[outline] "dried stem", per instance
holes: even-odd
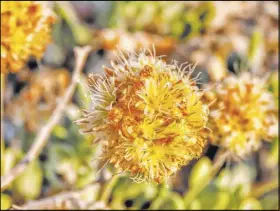
[[[31,147],[25,157],[9,172],[5,175],[1,177],[1,191],[7,188],[14,180],[17,177],[22,173],[23,173],[28,164],[38,157],[38,156],[44,147],[46,145],[51,132],[54,127],[59,121],[62,116],[66,106],[70,99],[71,99],[79,79],[80,75],[85,63],[87,56],[91,49],[89,46],[81,48],[77,47],[74,49],[76,60],[76,64],[74,72],[72,78],[72,82],[66,91],[64,95],[58,104],[52,115],[45,126],[38,132],[34,141]]]
[[[21,207],[13,204],[11,208],[8,210],[26,210]]]
[[[97,181],[81,190],[63,192],[52,196],[37,200],[31,201],[21,206],[19,206],[23,209],[52,209],[59,208],[66,205],[67,203],[66,204],[67,201],[76,200],[77,203],[79,201],[79,197],[84,193],[88,191],[95,190],[98,184],[96,183],[99,181]]]

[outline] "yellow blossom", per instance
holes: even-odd
[[[15,72],[19,71],[23,67],[29,56],[34,56],[37,58],[41,58],[47,45],[50,41],[51,37],[50,36],[51,26],[54,22],[54,17],[47,8],[44,8],[42,3],[38,2],[28,1],[1,1],[1,73],[7,73],[8,71]]]
[[[240,76],[231,75],[226,78],[211,91],[204,96],[207,102],[211,102],[209,120],[209,126],[212,131],[210,139],[212,143],[226,148],[231,151],[237,156],[244,157],[250,154],[250,152],[255,151],[261,146],[261,141],[264,140],[268,141],[277,134],[278,122],[276,115],[276,108],[274,102],[273,96],[267,89],[267,82],[265,78],[260,78],[248,72],[243,72]]]
[[[92,98],[92,107],[88,110],[84,110],[82,118],[76,121],[83,133],[94,133],[103,145],[103,152],[101,156],[104,162],[112,163],[118,170],[130,172],[133,179],[138,182],[145,181],[155,181],[160,183],[192,160],[201,156],[205,143],[205,133],[207,130],[206,126],[208,115],[208,106],[203,104],[200,100],[202,93],[195,84],[195,81],[190,78],[191,70],[186,74],[185,69],[191,66],[178,67],[176,63],[168,64],[152,53],[148,56],[144,51],[137,55],[133,53],[126,58],[122,53],[118,54],[119,60],[117,64],[112,61],[112,69],[104,67],[106,75],[102,76],[89,75],[89,81],[90,95]]]

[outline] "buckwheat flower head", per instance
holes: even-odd
[[[273,96],[267,89],[267,83],[266,78],[260,78],[248,72],[242,72],[239,76],[231,75],[226,78],[215,88],[205,94],[204,97],[208,102],[213,101],[209,107],[211,111],[209,117],[209,128],[214,132],[210,134],[210,142],[217,145],[224,147],[240,157],[245,157],[253,151],[258,150],[263,140],[270,141],[272,137],[277,135],[278,122],[276,113],[277,113],[276,107],[274,101]]]
[[[120,58],[118,63],[112,62],[112,68],[105,68],[106,75],[102,76],[89,75],[89,85],[93,104],[89,110],[84,110],[82,118],[76,121],[83,133],[94,133],[103,144],[103,152],[100,158],[106,163],[112,163],[115,167],[121,171],[127,171],[131,173],[131,177],[137,182],[146,181],[154,181],[160,183],[195,158],[199,158],[202,153],[205,143],[205,133],[207,129],[206,125],[208,116],[208,106],[203,104],[200,99],[203,93],[195,84],[195,79],[190,78],[191,70],[187,75],[185,71],[188,66],[183,67],[178,67],[176,63],[170,64],[166,63],[154,54],[146,55],[144,50],[138,55],[133,53],[129,54],[127,60],[121,52],[118,56]]]
[[[34,56],[39,59],[43,54],[47,44],[50,42],[50,36],[51,26],[54,22],[55,18],[54,17],[47,8],[45,8],[41,2],[25,1],[1,1],[1,73],[7,73],[8,71],[15,72],[19,71],[23,66],[27,60],[30,55]]]

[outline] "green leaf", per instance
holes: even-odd
[[[265,54],[264,51],[265,51],[264,46],[264,39],[262,33],[259,31],[254,31],[251,38],[250,43],[248,50],[248,62],[251,68],[255,71],[257,71],[257,69],[259,69],[264,61]]]
[[[184,9],[180,3],[179,4],[177,3],[174,4],[174,2],[167,2],[165,6],[163,8],[161,12],[162,21],[168,24],[172,24],[172,23],[176,18],[176,20],[180,19],[182,13]]]
[[[43,174],[39,161],[36,160],[34,161],[28,165],[24,172],[20,176],[16,178],[13,184],[13,191],[18,198],[22,198],[26,201],[35,199],[36,198],[40,195],[42,184],[43,178]]]
[[[90,104],[91,100],[89,96],[88,97],[89,91],[87,85],[87,80],[85,76],[83,74],[80,78],[80,81],[77,86],[77,91],[80,104],[83,107],[88,108]]]
[[[257,54],[258,49],[259,51],[259,46],[262,40],[262,36],[260,32],[256,31],[254,32],[253,32],[250,42],[250,44],[248,50],[248,57],[251,62],[255,57]]]
[[[223,169],[219,174],[217,178],[216,178],[214,182],[217,187],[218,187],[220,191],[221,189],[223,192],[223,190],[227,191],[228,190],[231,178],[231,171],[230,173],[229,169]]]
[[[157,194],[155,199],[151,205],[150,209],[155,210],[159,210],[163,203],[164,203],[166,198],[168,198],[168,197],[170,193],[170,189],[166,187],[166,185],[164,184],[162,184],[158,186],[157,191],[158,189],[158,194]]]
[[[228,192],[225,191],[221,192],[217,190],[214,186],[211,185],[209,186],[203,190],[190,206],[190,208],[195,207],[199,207],[199,209],[204,209],[219,210],[223,210],[227,208],[232,198],[232,195]]]
[[[184,209],[186,208],[184,202],[183,197],[182,197],[177,193],[175,192],[171,192],[170,196],[171,200],[174,205],[174,209]]]
[[[189,207],[199,207],[202,209],[213,209],[213,206],[214,208],[217,203],[217,205],[217,207],[227,206],[227,202],[229,201],[225,201],[225,205],[223,204],[218,204],[218,200],[221,198],[223,198],[222,191],[221,194],[219,193],[217,188],[213,185],[211,184],[207,186],[196,196],[195,200],[192,201]],[[225,196],[224,198],[226,198]]]
[[[202,209],[201,202],[199,199],[196,199],[191,203],[189,208],[191,209],[189,210],[201,210]]]
[[[9,195],[3,194],[1,192],[1,210],[6,210],[10,208],[12,203],[12,201]]]
[[[91,42],[92,36],[89,30],[85,25],[79,24],[69,24],[70,28],[71,27],[73,34],[74,38],[78,45],[84,45],[89,44],[90,40]]]
[[[278,91],[279,84],[278,71],[276,71],[272,73],[269,80],[269,90],[272,91],[276,99],[277,97],[278,99],[279,89]]]
[[[212,170],[212,164],[210,159],[206,157],[203,157],[198,161],[192,169],[189,179],[189,184],[190,188],[192,188],[196,186],[198,184],[203,180],[207,179],[210,175]]]
[[[183,198],[177,193],[175,192],[170,192],[168,196],[162,200],[162,202],[160,206],[159,207],[160,211],[161,210],[165,209],[164,210],[168,209],[173,210],[184,210],[186,208],[185,205]]]
[[[56,125],[53,130],[52,132],[53,134],[54,135],[59,138],[62,139],[66,139],[67,135],[67,131],[66,128],[60,125]]]
[[[183,33],[185,25],[183,21],[179,19],[174,21],[173,22],[171,26],[172,33],[176,36],[179,36]]]
[[[6,173],[10,171],[21,158],[23,155],[21,151],[15,149],[9,148],[7,148],[4,153],[3,158],[3,172]],[[1,161],[2,163],[2,159],[1,157]]]
[[[263,209],[268,210],[279,210],[279,196],[278,192],[274,191],[276,192],[274,192],[267,194],[263,197],[262,197],[260,201],[263,208]]]
[[[248,195],[250,191],[252,182],[253,182],[256,176],[256,171],[254,167],[249,167],[248,165],[242,164],[238,164],[240,165],[235,166],[232,170],[224,169],[221,171],[219,175],[215,181],[216,186],[222,191],[228,191],[236,193],[239,196],[243,197]]]
[[[134,19],[136,16],[138,12],[138,8],[135,6],[134,2],[128,2],[123,8],[123,14],[125,18],[130,19]]]
[[[256,199],[252,197],[249,197],[242,201],[239,207],[239,209],[246,210],[261,209],[262,209],[261,203]]]
[[[78,45],[84,45],[89,43],[92,38],[92,36],[89,29],[82,23],[80,21],[73,7],[70,2],[62,2],[56,4],[57,13],[62,17],[64,18],[68,25],[70,27],[75,40]]]
[[[120,177],[113,189],[112,193],[112,197],[111,208],[118,209],[126,209],[125,202],[127,200],[132,200],[133,204],[131,208],[133,207],[135,209],[140,209],[143,204],[148,201],[149,201],[155,197],[158,191],[158,190],[157,186],[151,184],[141,183],[136,183],[132,181],[129,177]]]
[[[4,140],[1,139],[1,176],[4,175],[5,171],[4,173],[4,149],[5,147]]]
[[[215,203],[213,207],[212,208],[212,209],[219,210],[225,210],[227,207],[231,198],[230,193],[226,192],[218,192],[217,194]]]
[[[148,26],[152,23],[153,19],[156,15],[156,13],[157,15],[156,10],[157,12],[156,3],[151,1],[150,2],[146,2],[142,7],[141,10],[135,18],[134,20],[135,28],[136,30],[140,30]]]

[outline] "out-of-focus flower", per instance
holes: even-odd
[[[46,45],[50,42],[51,36],[50,37],[51,25],[54,23],[55,19],[49,10],[43,6],[43,3],[30,1],[3,1],[1,4],[1,72],[6,73],[10,71],[13,72],[17,72],[23,67],[29,56],[34,56],[37,58],[41,58],[44,52]]]
[[[230,75],[221,82],[216,88],[204,95],[207,102],[211,102],[209,120],[209,126],[212,131],[210,138],[211,142],[226,148],[235,154],[241,157],[247,156],[251,152],[257,150],[261,145],[261,141],[264,140],[268,141],[277,134],[277,124],[276,109],[273,96],[267,89],[266,84],[266,79],[262,79],[255,76],[248,72],[243,72],[240,76]]]
[[[154,44],[157,54],[160,55],[164,54],[166,55],[170,54],[175,47],[176,41],[174,38],[170,37],[167,36],[163,37],[145,32],[139,31],[140,32],[131,33],[123,30],[105,29],[101,30],[103,31],[98,32],[98,37],[100,37],[101,44],[102,48],[106,49],[107,50],[114,50],[118,47],[120,50],[125,51],[137,51],[143,48],[151,48]]]
[[[177,171],[183,166],[193,159],[200,157],[204,147],[205,141],[206,125],[208,117],[208,106],[203,104],[200,99],[202,95],[197,86],[195,86],[195,80],[190,78],[191,71],[185,76],[185,69],[193,67],[189,65],[178,67],[175,61],[172,65],[166,63],[152,53],[148,57],[143,50],[139,55],[133,53],[129,55],[127,60],[121,52],[118,56],[119,58],[119,64],[112,62],[112,69],[105,67],[106,76],[89,75],[89,85],[93,105],[90,110],[84,110],[83,115],[80,119],[76,121],[80,128],[82,133],[95,133],[99,139],[103,142],[103,153],[101,157],[104,162],[114,163],[115,167],[122,171],[129,171],[134,179],[139,182],[144,181],[155,181],[159,183]]]
[[[65,90],[70,83],[70,79],[69,72],[65,69],[59,69],[51,70],[47,68],[46,69],[32,74],[29,79],[29,85],[22,90],[18,96],[12,99],[7,106],[5,114],[16,124],[21,126],[25,125],[27,130],[34,131],[42,125],[40,123],[43,119],[48,117],[56,106],[56,98],[62,96]]]
[[[260,72],[273,71],[278,70],[278,31],[277,25],[279,21],[276,10],[277,6],[277,2],[267,2],[267,4],[263,4],[259,2],[232,1],[225,4],[221,1],[210,2],[215,6],[215,17],[205,29],[200,36],[193,36],[184,46],[180,46],[175,50],[180,49],[180,53],[176,55],[176,59],[180,61],[181,54],[183,59],[192,62],[200,61],[197,69],[206,69],[209,74],[209,79],[213,81],[218,81],[226,77],[228,69],[232,71],[239,69],[239,66],[245,65],[255,69]],[[252,52],[255,59],[248,64],[248,58]],[[252,43],[254,47],[252,48]]]

